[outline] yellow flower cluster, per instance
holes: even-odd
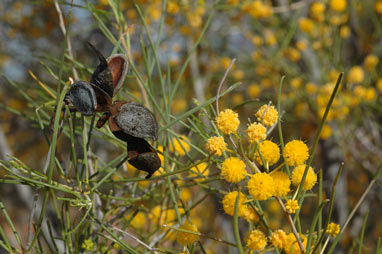
[[[246,131],[246,132],[248,136],[248,142],[252,144],[260,141],[266,138],[266,128],[260,123],[253,123],[249,125]]]
[[[208,177],[209,172],[208,168],[208,164],[205,162],[203,162],[190,169],[189,176],[191,177],[195,177],[196,179],[194,180],[198,182],[204,180],[205,177]]]
[[[283,248],[286,254],[300,254],[301,252],[301,251],[296,238],[294,234],[292,233],[288,233],[290,234],[287,234],[286,240],[284,244],[284,248]],[[307,243],[307,237],[306,237],[303,235],[299,235],[302,240],[302,241],[304,248],[306,247]]]
[[[338,224],[331,222],[328,226],[326,232],[328,234],[333,237],[335,237],[339,234],[340,230],[340,226]]]
[[[302,188],[304,190],[309,190],[313,188],[317,181],[317,176],[314,171],[312,167],[309,167],[305,180],[304,184]],[[305,164],[297,166],[293,171],[291,177],[293,185],[296,187],[300,185],[306,166]]]
[[[248,14],[254,18],[258,19],[263,18],[267,18],[271,16],[272,14],[272,10],[270,5],[269,4],[265,4],[261,1],[260,0],[256,0],[254,1],[249,2],[245,3],[242,7],[242,10],[243,12]]]
[[[238,193],[237,191],[232,191],[225,195],[222,202],[223,204],[223,208],[226,214],[233,216],[234,214],[234,212],[235,204]],[[248,200],[244,193],[240,192],[240,194],[238,206],[238,216],[243,216],[248,212],[248,208],[246,204],[244,203],[248,201]]]
[[[287,195],[290,190],[290,186],[291,182],[288,175],[286,173],[279,171],[272,173],[271,176],[273,180],[274,184],[274,196],[282,197]]]
[[[258,230],[252,230],[247,234],[246,239],[247,246],[252,250],[256,251],[260,251],[264,249],[267,243],[267,240],[265,235],[262,231]]]
[[[358,83],[363,81],[364,79],[364,74],[363,69],[359,66],[353,66],[349,71],[347,78],[347,81],[350,83]]]
[[[190,144],[189,146],[190,141],[186,136],[182,135],[178,138],[174,137],[170,143],[169,146],[170,151],[173,152],[175,151],[178,154],[182,156],[189,152],[190,150]]]
[[[89,251],[93,251],[94,247],[94,243],[92,241],[90,237],[89,239],[85,239],[81,246],[84,250]]]
[[[255,115],[256,115],[258,121],[261,122],[261,121],[267,126],[272,126],[277,122],[278,118],[278,113],[274,106],[270,105],[263,105],[257,112]]]
[[[331,9],[337,12],[341,12],[345,10],[347,6],[347,0],[330,0],[329,4]]]
[[[283,230],[279,229],[279,230],[274,231],[271,236],[270,240],[273,246],[274,246],[279,249],[283,249],[286,241],[287,236],[285,232]]]
[[[248,182],[248,190],[250,195],[256,200],[266,200],[274,195],[274,189],[275,185],[273,179],[269,174],[265,173],[257,173],[252,176]]]
[[[197,234],[188,233],[180,231],[177,231],[177,235],[176,239],[178,243],[182,245],[186,245],[191,244],[199,239],[199,235]],[[199,233],[197,228],[196,225],[189,223],[191,222],[186,221],[180,228],[181,229],[197,233]]]
[[[278,146],[278,145],[273,142],[268,140],[264,140],[263,142],[259,144],[259,149],[262,156],[265,162],[266,163],[270,166],[271,166],[278,162],[278,161],[280,157],[280,150]],[[257,153],[256,160],[260,165],[262,165],[262,161],[260,156],[259,153]]]
[[[298,206],[298,201],[296,200],[292,200],[288,199],[285,204],[285,207],[286,211],[290,214],[294,214],[299,208],[300,210],[299,204]]]
[[[219,156],[225,151],[227,145],[225,142],[223,137],[216,137],[216,136],[208,139],[206,144],[205,145],[205,149],[211,154],[213,154]]]
[[[284,158],[286,163],[290,166],[297,166],[302,164],[308,159],[309,155],[309,150],[306,144],[303,142],[299,140],[294,140],[287,143],[284,148],[283,155]]]
[[[221,176],[228,182],[235,183],[237,183],[243,180],[247,174],[247,172],[245,169],[245,164],[243,161],[236,157],[228,157],[222,164],[221,172]]]
[[[224,134],[230,134],[237,131],[235,130],[237,130],[240,123],[238,116],[239,115],[230,109],[227,109],[223,111],[219,113],[219,114],[216,118],[217,126],[220,131]]]

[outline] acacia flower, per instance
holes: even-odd
[[[363,81],[364,79],[364,74],[363,69],[359,66],[353,66],[349,71],[348,73],[347,80],[350,83],[358,83]]]
[[[191,244],[197,240],[198,240],[199,236],[200,235],[188,233],[180,231],[177,231],[177,236],[176,238],[177,242],[183,245],[186,245]],[[197,233],[199,233],[197,228],[196,225],[192,224],[187,221],[179,228],[181,229],[194,232]]]
[[[194,167],[192,167],[189,173],[189,176],[192,177],[198,177],[194,180],[196,181],[200,181],[204,179],[203,178],[208,176],[209,172],[208,165],[206,162],[201,162],[203,163],[200,163]],[[202,176],[204,177],[199,177]]]
[[[265,162],[270,166],[274,165],[279,160],[280,156],[280,150],[278,146],[278,145],[273,142],[268,140],[264,140],[263,142],[259,144],[259,149],[262,156]],[[262,161],[260,156],[259,156],[257,152],[256,161],[261,165],[262,165]]]
[[[338,12],[341,12],[345,10],[347,6],[347,1],[345,0],[330,0],[329,4],[331,9]]]
[[[172,141],[173,142],[170,142],[169,148],[171,152],[174,152],[174,149],[176,153],[182,156],[189,152],[190,150],[189,140],[186,136],[182,135],[180,135],[178,139],[174,137]]]
[[[287,194],[290,190],[290,186],[291,182],[288,175],[285,173],[281,171],[277,171],[277,172],[271,174],[271,176],[274,182],[274,195],[279,197],[286,196]]]
[[[378,57],[372,54],[369,54],[369,55],[365,57],[364,61],[364,65],[366,70],[371,71],[376,67],[379,61]]]
[[[278,113],[275,107],[274,106],[265,104],[259,109],[255,115],[256,116],[258,121],[260,122],[263,121],[264,125],[269,126],[273,126],[277,121],[278,117]]]
[[[85,240],[84,241],[81,246],[84,250],[89,251],[93,251],[94,245],[94,244],[91,239],[91,238]]]
[[[261,140],[266,138],[266,128],[260,123],[253,123],[249,125],[246,131],[246,132],[248,136],[248,142],[252,144],[260,141]]]
[[[233,216],[234,215],[234,211],[236,199],[238,192],[236,191],[232,191],[225,195],[222,202],[223,204],[223,208],[226,214]],[[240,194],[238,206],[238,216],[244,216],[248,211],[247,212],[248,208],[247,205],[244,203],[248,201],[247,197],[241,192],[240,193]]]
[[[317,176],[314,171],[312,167],[309,167],[305,180],[304,184],[302,188],[304,190],[309,190],[313,188],[317,181]],[[292,180],[293,185],[297,187],[300,183],[302,179],[306,166],[305,164],[298,166],[293,170],[291,178]]]
[[[286,162],[289,166],[297,166],[302,164],[308,159],[309,155],[309,150],[306,144],[303,142],[299,140],[294,140],[287,143],[284,148],[283,155],[284,158]]]
[[[244,213],[243,218],[249,222],[255,223],[259,221],[259,217],[255,210],[252,208],[248,207],[248,209],[246,209]]]
[[[248,182],[248,190],[250,195],[256,200],[266,200],[274,195],[274,190],[275,188],[273,179],[269,174],[265,173],[255,173]]]
[[[284,250],[286,254],[300,254],[301,252],[299,245],[295,236],[293,233],[288,233],[286,239],[284,246]],[[299,235],[299,236],[302,241],[304,248],[306,248],[307,242],[307,237],[306,237],[303,235]]]
[[[215,136],[208,139],[206,144],[205,145],[205,149],[211,154],[213,154],[219,156],[225,151],[227,145],[225,142],[223,137],[221,136],[219,137]]]
[[[237,183],[243,180],[247,174],[246,170],[245,169],[245,164],[243,161],[236,157],[229,157],[222,163],[221,174],[227,182],[236,183]]]
[[[298,206],[298,201],[296,200],[292,200],[288,199],[285,204],[286,211],[290,214],[294,214],[299,208],[300,210],[299,204]]]
[[[270,236],[270,240],[272,244],[272,245],[279,249],[283,249],[283,247],[284,247],[287,235],[286,234],[283,230],[279,229],[273,232],[271,238]]]
[[[218,129],[224,134],[230,134],[237,131],[235,130],[237,130],[240,123],[238,116],[238,114],[234,112],[234,111],[230,109],[226,109],[226,110],[220,112],[216,119]]]
[[[247,234],[246,239],[247,246],[251,249],[255,251],[259,251],[264,249],[267,243],[267,240],[265,235],[262,231],[258,230],[252,230]]]
[[[331,222],[328,226],[326,232],[328,234],[333,237],[336,237],[340,231],[340,227],[339,224],[338,224]]]

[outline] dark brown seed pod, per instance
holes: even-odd
[[[148,138],[152,140],[157,140],[158,126],[156,119],[153,113],[139,103],[132,102],[126,103],[121,103],[122,105],[117,108],[118,114],[115,115],[114,120],[117,126],[124,132],[134,137],[141,138]]]
[[[121,54],[117,54],[110,56],[107,60],[108,66],[112,75],[113,85],[114,93],[113,91],[113,96],[118,92],[122,85],[125,79],[128,69],[128,62],[125,56]]]
[[[99,64],[92,75],[90,82],[95,85],[102,89],[104,91],[111,97],[113,97],[114,91],[113,81],[113,77],[108,65],[108,63],[106,59],[92,44],[88,42],[89,46],[96,55],[98,58],[100,63]]]
[[[85,115],[90,116],[88,115],[93,115],[97,106],[97,104],[96,95],[91,84],[88,83],[83,81],[80,81],[73,83],[70,87],[69,91],[66,93],[64,101],[70,106],[74,106],[74,108],[82,114]]]

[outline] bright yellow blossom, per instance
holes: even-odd
[[[350,83],[358,83],[363,81],[364,79],[364,74],[363,69],[359,66],[353,66],[349,71],[347,78],[347,81]]]
[[[207,178],[209,173],[208,164],[205,162],[203,162],[190,169],[189,175],[190,177],[194,177],[196,178],[195,181],[202,181],[206,176]]]
[[[183,245],[186,245],[191,244],[199,239],[199,237],[197,234],[193,234],[179,231],[176,232],[177,236],[176,238],[177,242]],[[197,233],[199,233],[197,227],[193,224],[192,224],[187,221],[179,228],[181,229]]]
[[[226,159],[225,160],[222,164],[221,172],[221,176],[228,182],[235,183],[237,183],[243,180],[247,174],[247,172],[245,169],[245,164],[243,161],[236,157],[230,157]]]
[[[182,135],[180,135],[178,139],[175,136],[172,141],[169,145],[169,149],[171,152],[175,152],[174,151],[178,154],[182,156],[189,152],[190,150],[189,140],[186,136]]]
[[[245,240],[247,244],[248,247],[252,250],[256,251],[260,251],[264,249],[267,243],[267,240],[265,235],[262,231],[258,230],[251,230],[247,235]]]
[[[266,138],[266,128],[260,123],[253,123],[249,125],[246,131],[246,132],[248,136],[248,142],[252,144],[260,141]]]
[[[250,195],[256,200],[266,200],[274,195],[275,185],[273,179],[269,174],[265,173],[257,173],[252,176],[248,182],[248,190]]]
[[[229,215],[233,216],[234,214],[234,212],[235,204],[238,193],[237,191],[232,191],[225,195],[222,202],[223,204],[223,208],[226,214]],[[248,201],[247,197],[241,191],[240,194],[238,205],[238,216],[244,216],[248,211],[247,212],[248,208],[247,205],[244,203]]]
[[[278,161],[280,157],[280,150],[278,146],[278,145],[273,142],[268,140],[265,140],[259,144],[259,149],[262,156],[265,162],[270,166],[271,166],[278,162]],[[259,157],[259,153],[257,153],[256,160],[260,165],[262,165],[262,161],[260,155]]]
[[[372,54],[371,54],[367,56],[366,57],[364,61],[365,70],[370,71],[374,70],[377,65],[379,61],[378,57]]]
[[[282,197],[287,195],[290,190],[290,186],[291,182],[288,175],[285,173],[281,171],[278,171],[270,174],[274,182],[274,195],[278,197]]]
[[[298,201],[296,200],[292,200],[288,199],[285,204],[285,207],[286,211],[290,214],[294,214],[299,208],[300,210],[299,204],[298,206]]]
[[[255,83],[253,83],[248,86],[248,95],[252,98],[257,98],[260,94],[260,90],[261,92],[259,85]]]
[[[326,232],[328,234],[333,237],[336,237],[340,231],[340,226],[338,224],[331,222],[328,226]]]
[[[314,24],[313,20],[312,20],[308,18],[303,17],[299,19],[299,28],[304,32],[309,34],[313,34],[312,33],[314,29]]]
[[[274,106],[265,104],[257,111],[256,115],[257,119],[259,122],[263,121],[263,123],[267,126],[273,126],[277,121],[278,117],[278,113],[275,107]]]
[[[304,190],[309,190],[313,188],[317,181],[317,176],[312,167],[309,167],[305,180],[304,184],[302,188]],[[302,179],[306,166],[305,164],[297,166],[293,171],[291,177],[293,185],[297,187],[300,183]]]
[[[237,131],[235,130],[237,130],[240,123],[238,116],[239,115],[230,109],[226,109],[226,110],[220,112],[216,119],[218,129],[224,134],[230,134]]]
[[[226,149],[227,144],[225,143],[224,138],[220,136],[220,137],[215,136],[208,139],[206,144],[205,145],[205,149],[211,154],[217,155],[218,156],[222,155],[222,154]]]
[[[270,240],[273,246],[277,247],[279,249],[283,249],[285,244],[287,235],[286,234],[283,230],[279,229],[273,232],[271,237]]]
[[[284,250],[286,254],[300,254],[301,252],[299,245],[294,234],[293,233],[289,233],[286,238],[284,246]],[[307,237],[306,237],[302,235],[299,236],[302,241],[304,248],[306,248],[307,242]]]
[[[309,152],[308,148],[305,143],[299,140],[294,140],[287,143],[284,148],[283,155],[284,158],[286,162],[289,166],[297,166],[302,164],[307,160],[309,156]]]
[[[347,6],[347,1],[345,0],[330,0],[329,5],[332,10],[339,12],[341,12],[345,10]]]

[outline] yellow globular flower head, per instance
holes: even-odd
[[[240,123],[238,116],[239,115],[230,109],[226,109],[226,110],[220,112],[216,119],[218,129],[224,134],[230,134],[237,131],[235,130],[237,130]]]
[[[238,192],[236,191],[232,191],[225,195],[222,202],[223,206],[223,208],[226,214],[229,215],[233,216],[234,215],[234,211],[236,199]],[[248,201],[247,197],[241,192],[240,191],[240,195],[238,205],[238,216],[243,216],[248,212],[248,208],[246,204],[244,203]]]
[[[339,12],[341,12],[345,10],[347,6],[347,0],[330,0],[329,5],[332,10]]]
[[[349,71],[347,78],[347,81],[350,83],[358,83],[363,81],[364,79],[364,74],[363,69],[359,66],[353,66]]]
[[[176,1],[170,1],[167,3],[167,7],[166,9],[168,13],[172,14],[176,14],[179,10],[180,9],[179,6]]]
[[[273,179],[269,174],[265,173],[257,173],[252,176],[248,182],[248,190],[250,195],[256,200],[266,200],[274,195],[275,185]]]
[[[209,173],[208,164],[205,162],[203,162],[190,169],[189,176],[192,177],[198,177],[194,180],[197,181],[202,181],[206,176],[207,178]]]
[[[377,65],[379,61],[378,57],[372,54],[371,54],[367,56],[366,57],[364,60],[364,64],[365,68],[367,71],[371,71],[374,70]]]
[[[298,201],[296,200],[292,200],[288,199],[285,204],[285,207],[286,211],[290,214],[294,214],[299,208],[300,210],[299,204],[298,206]]]
[[[382,14],[382,2],[381,0],[377,0],[379,1],[376,1],[375,6],[375,10],[377,13],[378,14]]]
[[[305,85],[305,89],[308,94],[313,95],[317,92],[317,85],[311,82],[309,82]]]
[[[222,155],[222,154],[226,149],[227,144],[225,142],[223,137],[221,136],[219,137],[215,136],[208,139],[206,144],[205,145],[205,149],[211,154],[217,155],[218,156]]]
[[[285,253],[288,254],[300,254],[301,252],[299,245],[295,236],[293,233],[288,233],[290,234],[287,234],[285,243],[284,248]],[[304,235],[299,235],[299,236],[302,241],[304,248],[306,248],[307,242],[307,237],[303,236]]]
[[[169,148],[171,152],[175,152],[174,151],[178,154],[182,156],[189,152],[190,150],[189,140],[186,136],[182,135],[177,139],[175,136],[172,141],[173,142],[170,142]]]
[[[274,106],[265,104],[259,109],[255,115],[256,115],[258,122],[263,121],[263,123],[267,126],[273,126],[277,121],[278,117],[278,113],[275,107]]]
[[[303,51],[307,49],[307,42],[304,40],[300,40],[296,42],[296,48],[301,51]]]
[[[333,237],[336,237],[340,231],[340,226],[338,224],[331,222],[328,226],[326,232],[328,234]]]
[[[260,123],[253,123],[249,125],[246,131],[248,138],[249,143],[253,144],[254,143],[258,142],[266,138],[266,128]]]
[[[382,78],[379,78],[376,83],[376,87],[379,92],[382,92]]]
[[[287,143],[284,148],[283,155],[284,158],[286,162],[289,166],[297,166],[302,164],[308,159],[309,155],[309,150],[306,144],[303,142],[299,140],[294,140]]]
[[[317,176],[312,167],[309,167],[305,180],[304,184],[302,188],[304,190],[309,190],[313,188],[317,181]],[[293,185],[297,187],[300,183],[302,179],[306,166],[305,164],[297,166],[293,171],[291,177]]]
[[[313,20],[312,20],[308,18],[303,17],[299,19],[299,28],[304,32],[310,34],[313,32],[314,28],[314,24]]]
[[[253,208],[248,207],[248,209],[246,209],[244,214],[243,217],[243,218],[249,222],[255,223],[259,221],[259,217],[256,212]]]
[[[332,134],[332,130],[330,126],[326,124],[325,124],[322,129],[321,136],[319,137],[323,140],[325,140],[329,138]]]
[[[277,171],[277,172],[271,174],[272,179],[273,177],[274,185],[274,195],[278,197],[286,196],[290,190],[290,186],[291,182],[288,175],[285,173],[281,171]]]
[[[275,231],[271,234],[270,240],[272,244],[272,245],[279,249],[283,249],[284,248],[287,236],[285,232],[283,230],[279,229]]]
[[[325,10],[325,4],[321,2],[315,2],[313,3],[312,4],[310,10],[312,16],[317,20],[321,20]]]
[[[135,228],[139,229],[143,228],[146,223],[146,217],[144,213],[140,211],[140,212],[137,213],[131,221],[131,226],[133,226]]]
[[[349,27],[349,26],[344,25],[346,26],[341,26],[340,31],[340,37],[343,38],[348,38],[351,32],[350,28]]]
[[[252,98],[257,98],[260,94],[261,91],[259,85],[255,83],[253,83],[248,86],[248,95]]]
[[[247,172],[245,169],[245,163],[240,159],[236,157],[230,157],[226,159],[225,159],[223,163],[222,162],[221,175],[227,182],[236,183],[237,183],[243,180],[247,174]]]
[[[267,243],[267,240],[265,235],[262,231],[258,230],[251,230],[247,235],[245,240],[248,247],[252,250],[256,251],[260,251],[264,249]]]
[[[84,250],[89,251],[93,251],[94,247],[94,243],[92,242],[91,238],[85,240],[84,241],[81,246]]]
[[[278,161],[280,157],[280,150],[278,146],[278,145],[273,142],[268,140],[264,140],[263,142],[259,144],[259,149],[262,156],[265,162],[270,166],[271,166],[278,162]],[[262,165],[262,161],[261,158],[257,152],[256,161],[261,165]]]
[[[195,234],[188,233],[179,231],[177,231],[177,234],[176,239],[179,244],[186,245],[191,244],[199,239],[199,235]],[[199,233],[197,228],[196,225],[192,224],[187,221],[179,228],[181,229],[197,233]]]

